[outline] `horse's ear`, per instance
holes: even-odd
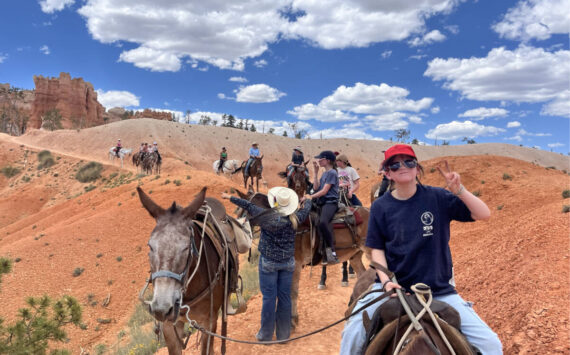
[[[186,218],[194,218],[195,215],[198,210],[202,205],[204,202],[207,188],[206,186],[202,188],[202,189],[196,196],[192,202],[186,207],[182,210],[182,215]]]
[[[310,161],[311,159],[310,158],[305,162],[304,161],[305,168],[306,166]]]
[[[165,212],[165,210],[154,202],[140,187],[137,187],[137,191],[139,195],[139,197],[143,206],[149,213],[152,217],[156,219],[156,218]]]

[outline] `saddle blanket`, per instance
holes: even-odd
[[[347,228],[347,224],[353,226],[359,225],[363,223],[363,220],[358,211],[356,207],[351,207],[343,206],[337,211],[333,217],[332,221],[334,229],[340,229]]]

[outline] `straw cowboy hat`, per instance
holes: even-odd
[[[293,148],[293,150],[296,150],[300,152],[301,153],[303,153],[302,148],[301,146],[295,146],[297,147]]]
[[[276,208],[282,214],[287,216],[295,212],[299,204],[299,199],[297,194],[291,189],[284,187],[272,187],[268,192],[268,201],[270,206]]]

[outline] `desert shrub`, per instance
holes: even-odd
[[[106,353],[107,351],[107,346],[104,344],[98,344],[97,346],[96,344],[94,351],[95,351],[95,355],[102,355]]]
[[[480,197],[481,195],[481,194],[480,190],[476,190],[472,192],[473,195],[477,197]]]
[[[502,178],[504,179],[502,180],[512,180],[512,176],[507,173],[504,173]]]
[[[29,182],[31,179],[31,177],[27,175],[26,175],[22,177],[22,181],[25,182]]]
[[[167,178],[164,182],[164,185],[171,183],[170,182],[169,178],[168,180]]]
[[[181,181],[182,180],[174,180],[173,182],[176,186],[180,186],[182,184]]]
[[[94,181],[98,179],[101,175],[101,170],[102,172],[103,167],[100,163],[94,162],[89,162],[89,163],[81,167],[75,176],[77,180],[84,183]]]
[[[562,192],[562,197],[565,199],[570,197],[570,190],[567,189]]]
[[[55,161],[49,150],[44,150],[38,153],[38,164],[37,168],[38,170],[51,167],[55,164]]]
[[[73,324],[79,327],[81,323],[82,312],[81,307],[75,298],[68,296],[64,296],[55,302],[47,296],[39,298],[29,297],[26,301],[28,307],[20,309],[14,323],[0,326],[0,354],[47,354],[48,344],[52,345],[57,342],[65,342],[67,339],[67,334],[63,328],[69,324]],[[67,350],[54,350],[49,354],[71,354]]]
[[[97,322],[103,324],[108,324],[112,322],[112,319],[108,318],[97,318]]]
[[[563,213],[567,213],[570,212],[570,205],[564,205],[562,211]]]
[[[557,168],[553,166],[548,166],[550,167],[546,167],[546,170],[554,170]]]
[[[135,310],[128,322],[129,327],[136,327],[144,325],[153,321],[155,321],[153,317],[149,312],[147,307],[140,303],[138,303],[135,308]]]
[[[118,177],[118,172],[113,172],[115,173],[111,173],[109,176],[109,179],[112,179],[116,177],[117,175]]]
[[[94,190],[96,187],[95,185],[91,185],[91,184],[89,185],[84,187],[86,193],[87,192]]]
[[[3,167],[1,171],[2,171],[2,174],[8,178],[10,178],[16,175],[20,172],[20,170],[19,168],[8,165],[8,166]]]
[[[116,350],[114,354],[119,355],[128,355],[132,354],[143,355],[151,355],[157,352],[160,347],[164,346],[164,344],[158,342],[156,336],[152,330],[144,330],[140,327],[131,328],[130,337],[130,341],[127,345]]]
[[[434,173],[436,170],[437,169],[433,167],[431,168],[430,169],[430,173]]]
[[[485,180],[481,180],[481,184],[485,184]]]
[[[77,277],[81,275],[83,273],[84,269],[85,268],[78,267],[76,268],[75,268],[72,275],[75,277]]]
[[[504,206],[502,203],[501,205],[499,205],[497,206],[497,210],[502,210]]]
[[[9,259],[4,257],[0,257],[0,282],[1,284],[2,276],[2,275],[11,272],[12,268],[12,261]],[[0,324],[0,330],[1,328],[1,322]]]
[[[116,259],[117,262],[121,262],[123,260],[122,256],[117,256]]]

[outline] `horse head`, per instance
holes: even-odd
[[[141,188],[136,188],[143,206],[156,221],[156,225],[152,232],[148,243],[149,249],[149,261],[151,269],[151,281],[153,285],[153,296],[152,301],[148,302],[149,312],[159,321],[175,321],[178,316],[188,274],[188,270],[193,262],[194,236],[195,230],[193,219],[205,199],[206,187],[202,189],[187,207],[182,208],[174,202],[168,209],[164,209],[155,203]]]

